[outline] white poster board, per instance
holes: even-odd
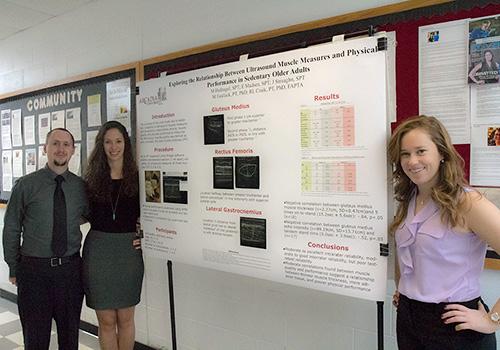
[[[388,180],[386,154],[387,137],[386,52],[377,48],[377,38],[365,38],[333,43],[176,74],[140,83],[140,94],[137,98],[138,114],[137,120],[141,194],[141,222],[145,237],[143,245],[146,254],[195,265],[371,300],[384,300],[386,286],[387,258],[380,256],[380,243],[387,243],[387,206]]]

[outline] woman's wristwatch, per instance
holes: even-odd
[[[491,320],[492,321],[498,325],[499,327],[500,325],[500,314],[497,312],[491,312],[489,316]]]

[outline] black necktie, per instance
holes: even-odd
[[[53,217],[53,228],[52,245],[52,249],[54,256],[61,257],[66,253],[67,247],[67,224],[66,205],[64,193],[61,185],[64,180],[63,176],[59,175],[55,179],[57,185],[54,194]]]

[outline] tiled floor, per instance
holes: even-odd
[[[4,350],[23,349],[23,341],[20,320],[17,311],[17,305],[5,299],[0,298],[0,350]],[[80,343],[79,349],[84,350],[99,349],[98,341],[96,337],[90,334],[80,331],[79,341]],[[55,326],[53,326],[50,349],[57,349],[57,338],[55,330]]]

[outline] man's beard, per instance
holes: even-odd
[[[66,166],[67,162],[66,160],[62,162],[58,162],[60,161],[54,159],[53,163],[54,163],[55,166],[61,167]]]

